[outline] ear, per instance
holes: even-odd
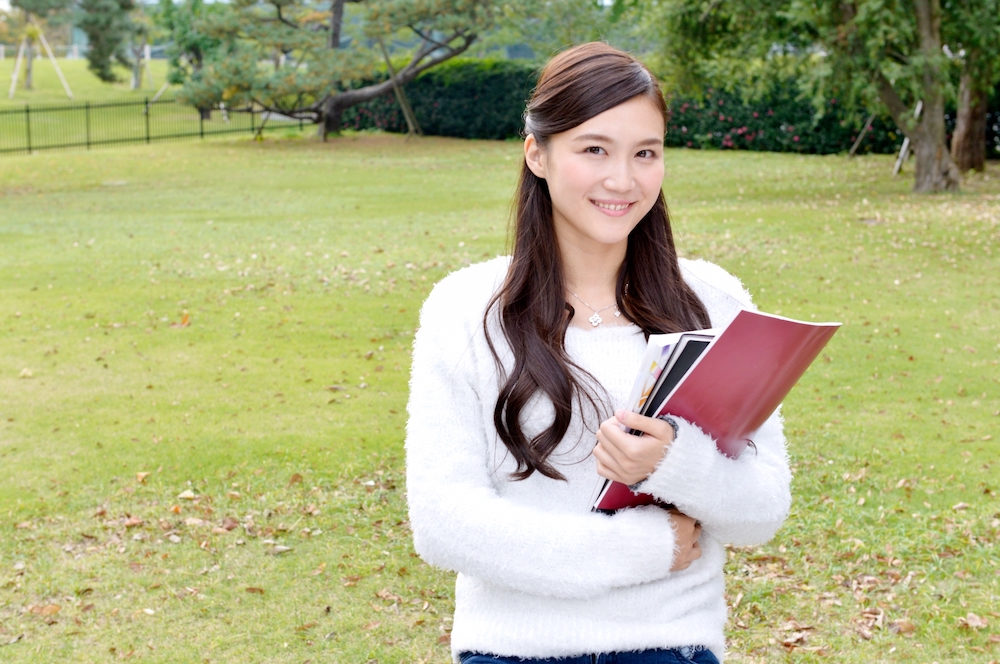
[[[533,134],[528,134],[524,143],[524,153],[526,165],[533,174],[542,179],[546,179],[545,153],[536,140]]]

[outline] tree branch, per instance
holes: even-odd
[[[894,122],[903,134],[914,143],[914,138],[912,128],[908,118],[909,110],[906,105],[899,96],[892,84],[881,71],[876,73],[875,82],[878,89],[880,99],[887,107]]]

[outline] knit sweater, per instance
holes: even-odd
[[[712,439],[693,424],[679,420],[679,433],[642,488],[702,523],[701,557],[684,570],[672,573],[676,539],[668,513],[655,505],[625,510],[611,516],[589,511],[601,482],[592,453],[598,421],[576,409],[569,430],[550,459],[566,479],[554,481],[536,472],[523,482],[509,479],[517,466],[493,426],[493,412],[500,386],[498,372],[484,334],[483,320],[488,301],[504,281],[510,259],[499,258],[454,272],[436,286],[424,304],[414,344],[406,442],[408,503],[416,551],[430,564],[458,572],[451,646],[454,658],[466,651],[535,658],[688,646],[707,646],[721,660],[725,652],[724,544],[755,545],[769,540],[788,514],[790,476],[780,415],[776,413],[751,437],[756,445],[733,460],[719,453]],[[647,342],[637,325],[606,325],[589,330],[570,326],[564,339],[567,355],[599,382],[614,408],[624,407]],[[714,327],[724,327],[742,307],[754,307],[738,279],[709,262],[680,260],[684,279],[705,305]],[[521,415],[529,438],[551,424],[553,405],[538,394]],[[512,356],[493,309],[489,332],[505,367],[512,367]]]

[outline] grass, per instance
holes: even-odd
[[[323,144],[304,139],[222,140],[3,158],[0,166],[0,498],[0,659],[13,662],[39,660],[437,662],[447,662],[453,578],[414,558],[406,524],[402,455],[409,349],[421,301],[433,283],[453,268],[503,252],[507,208],[518,158],[518,144],[358,135]],[[783,406],[795,473],[793,514],[773,542],[761,548],[731,550],[728,575],[730,662],[988,662],[1000,658],[997,449],[1000,302],[995,288],[1000,234],[1000,169],[969,178],[961,195],[919,197],[888,175],[892,160],[669,150],[666,188],[682,252],[714,260],[742,277],[763,309],[805,319],[842,320],[846,325]]]
[[[144,76],[142,89],[129,90],[130,72],[120,67],[115,68],[115,73],[121,80],[116,83],[104,83],[88,70],[86,59],[72,59],[56,58],[73,94],[73,101],[88,101],[92,102],[138,100],[153,96],[166,80],[168,65],[167,60],[153,60],[150,64],[153,75],[153,87]],[[46,58],[37,59],[34,63],[34,87],[29,91],[24,89],[24,66],[23,62],[14,98],[10,100],[7,95],[15,62],[16,52],[8,49],[6,58],[0,61],[0,81],[3,93],[0,97],[0,109],[13,107],[18,108],[24,105],[58,104],[70,101],[67,96],[50,61]],[[173,90],[180,88],[174,85]]]

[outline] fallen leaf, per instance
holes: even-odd
[[[292,551],[292,547],[281,545],[276,545],[266,550],[267,555],[278,555],[286,553]]]
[[[147,472],[136,472],[136,478],[137,482],[141,483],[145,483],[146,479],[151,473]]]
[[[952,506],[952,511],[960,511],[968,509],[970,505],[964,502],[960,502]]]
[[[51,616],[56,614],[61,610],[61,606],[54,604],[48,604],[50,605],[38,606],[29,606],[28,611],[33,614],[45,616]]]
[[[298,632],[306,631],[315,627],[319,624],[315,622],[310,622],[299,626],[295,628]]]
[[[263,595],[265,592],[262,588],[254,587],[248,587],[245,589],[247,593]]]
[[[449,634],[442,634],[438,639],[438,643],[441,644],[450,644],[451,640],[451,635]]]
[[[303,476],[298,473],[296,473],[291,476],[289,480],[288,485],[290,487],[303,481]]]
[[[206,521],[200,518],[196,517],[189,517],[184,520],[184,524],[187,526],[191,526],[195,527],[202,526],[206,525]]]
[[[357,585],[358,581],[361,581],[361,576],[355,575],[344,577],[342,579],[343,586],[348,587],[352,587]]]
[[[23,368],[19,374],[19,377],[23,379],[29,379],[33,377],[33,372],[27,368]]]
[[[381,624],[381,622],[375,621],[374,621],[365,625],[363,628],[365,631],[372,630],[378,628]]]
[[[901,634],[905,636],[912,635],[915,631],[915,625],[908,620],[902,619],[893,621],[889,625],[889,632]]]
[[[131,516],[125,520],[123,524],[126,528],[130,528],[137,527],[143,525],[144,521],[141,517]]]
[[[959,618],[958,621],[960,628],[977,630],[987,628],[988,626],[988,622],[974,613],[970,612],[963,618]]]
[[[176,498],[183,500],[193,500],[196,498],[196,494],[192,490],[188,489],[180,493]]]
[[[239,526],[239,521],[232,517],[228,516],[224,517],[221,523],[221,527],[228,531],[233,530]]]

